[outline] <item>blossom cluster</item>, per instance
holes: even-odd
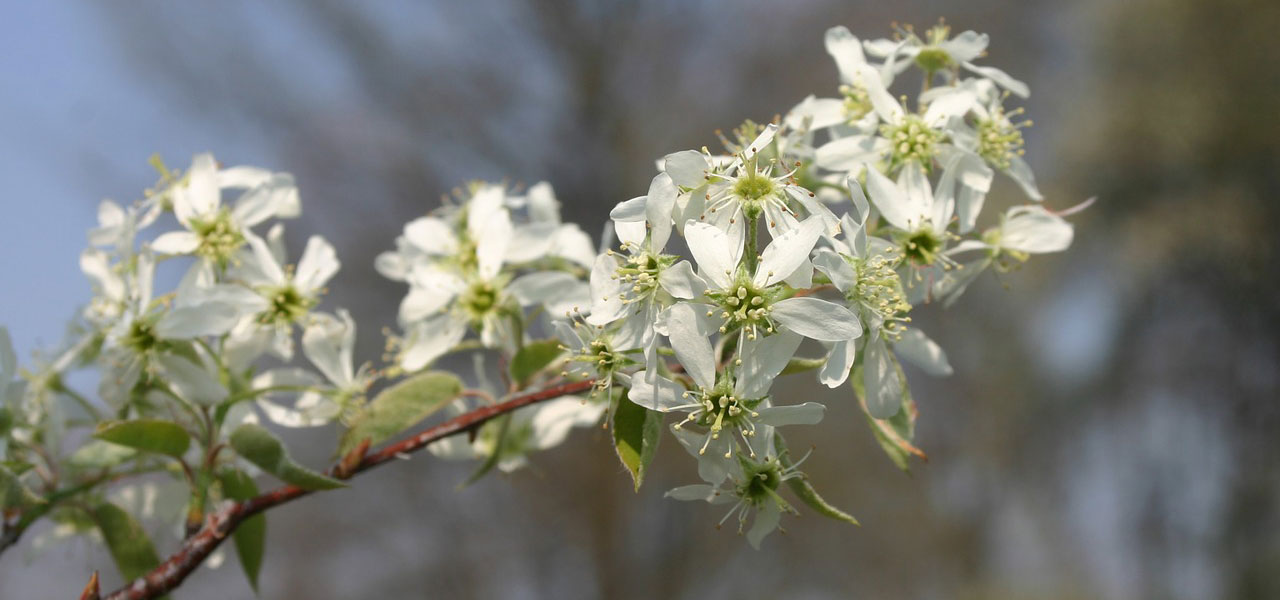
[[[912,323],[912,312],[923,303],[951,304],[987,269],[1005,270],[1070,245],[1073,231],[1064,214],[1047,208],[1023,153],[1021,110],[1005,104],[1030,95],[1025,83],[978,61],[986,52],[988,36],[938,25],[921,36],[908,27],[889,39],[861,41],[842,26],[828,30],[824,41],[840,76],[832,97],[808,96],[772,123],[747,122],[722,138],[724,151],[684,150],[662,157],[645,195],[617,203],[601,250],[579,226],[563,222],[552,187],[473,182],[453,191],[438,208],[410,222],[373,267],[406,288],[381,368],[354,362],[356,324],[347,310],[319,308],[340,264],[333,246],[319,235],[308,238],[296,263],[288,261],[283,222],[301,214],[300,195],[291,175],[250,167],[224,167],[204,153],[179,173],[156,161],[161,181],[130,206],[104,201],[79,263],[95,291],[60,351],[20,372],[4,330],[0,328],[0,497],[9,512],[61,495],[62,481],[115,482],[114,475],[167,472],[185,489],[188,529],[219,499],[237,498],[262,472],[307,489],[326,489],[342,483],[295,464],[263,422],[289,428],[339,423],[339,457],[390,439],[438,410],[459,413],[533,389],[590,380],[590,392],[537,404],[430,447],[439,456],[480,460],[479,474],[520,468],[530,453],[561,443],[573,427],[605,426],[638,489],[660,438],[669,434],[696,460],[700,482],[672,489],[669,497],[724,504],[754,547],[795,509],[781,488],[826,517],[854,520],[821,498],[788,451],[779,428],[820,423],[826,409],[819,401],[789,402],[777,377],[806,372],[828,388],[846,387],[887,453],[903,467],[912,453],[916,409],[900,360],[938,377],[953,372],[943,349]],[[986,197],[1000,176],[1013,183],[1025,200],[985,223],[980,218]],[[49,510],[68,532],[103,526],[83,514],[84,503]],[[67,375],[85,367],[100,372],[96,402],[72,390]],[[889,91],[904,78],[924,83],[914,102]],[[139,493],[138,485],[94,492],[106,503]],[[82,424],[92,426],[90,439],[66,433]],[[465,376],[443,373],[462,364],[476,367]],[[169,280],[174,289],[157,294],[156,282]],[[399,379],[371,398],[371,387]]]

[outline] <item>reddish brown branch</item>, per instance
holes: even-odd
[[[160,565],[142,577],[106,596],[106,600],[142,600],[156,598],[176,588],[248,517],[311,493],[296,486],[288,485],[242,502],[229,502],[207,516],[202,528],[183,542],[182,547]],[[380,465],[400,456],[417,451],[440,439],[473,429],[493,418],[532,404],[590,390],[595,381],[588,380],[564,384],[516,397],[498,404],[481,407],[423,431],[412,437],[364,456],[354,467],[344,468],[341,463],[331,468],[329,474],[349,477]]]

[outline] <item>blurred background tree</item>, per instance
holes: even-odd
[[[868,7],[830,0],[779,2],[553,0],[542,2],[482,2],[358,3],[318,2],[27,6],[5,21],[0,154],[12,192],[0,264],[11,280],[0,304],[22,350],[48,338],[88,291],[73,267],[94,204],[104,193],[126,200],[151,181],[145,157],[158,150],[174,165],[208,149],[230,164],[251,163],[294,172],[303,192],[305,214],[287,233],[296,245],[313,231],[332,238],[345,262],[327,302],[348,307],[362,325],[358,357],[377,361],[383,348],[374,324],[392,325],[402,289],[370,268],[404,223],[438,205],[438,196],[471,178],[552,181],[570,219],[597,233],[615,202],[644,193],[656,158],[675,149],[717,145],[713,130],[784,112],[807,94],[833,92],[837,73],[822,48],[822,31],[841,23],[863,38],[885,36],[892,20],[924,27],[944,16],[953,26],[992,34],[992,63],[1032,84],[1028,156],[1051,206],[1063,208],[1096,194],[1100,202],[1078,217],[1076,246],[1007,276],[983,278],[951,311],[928,306],[920,316],[951,356],[957,375],[942,382],[911,373],[921,411],[919,442],[933,459],[904,477],[882,456],[853,406],[835,401],[824,428],[796,432],[822,449],[806,466],[829,497],[862,518],[858,530],[807,516],[783,522],[790,533],[753,552],[730,530],[714,530],[719,511],[661,499],[663,490],[692,476],[685,461],[663,460],[637,496],[599,432],[581,433],[522,472],[456,490],[470,467],[424,458],[372,474],[353,489],[315,497],[271,514],[262,598],[558,598],[808,597],[1267,598],[1280,597],[1280,292],[1276,278],[1280,185],[1280,6],[1264,0],[1140,0],[1133,2],[904,2]],[[56,546],[29,566],[16,554],[0,562],[4,596],[70,596],[81,586],[58,575],[108,563],[102,550],[82,543]],[[201,569],[180,592],[182,599],[252,597],[237,569]],[[295,434],[316,441],[309,461],[322,465],[328,430]],[[795,395],[850,395],[811,383],[788,390]],[[990,202],[1018,202],[1018,191],[1001,180]]]

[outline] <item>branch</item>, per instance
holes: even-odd
[[[246,519],[268,509],[307,495],[308,491],[290,484],[245,501],[224,503],[223,507],[207,516],[203,528],[183,541],[181,548],[153,570],[129,584],[105,596],[105,600],[143,600],[156,598],[176,588]],[[424,430],[407,439],[365,456],[352,467],[346,468],[340,463],[328,469],[330,475],[347,478],[376,467],[393,459],[419,450],[440,439],[474,429],[493,418],[532,404],[590,390],[595,380],[584,380],[560,385],[518,396],[496,405],[484,406]]]

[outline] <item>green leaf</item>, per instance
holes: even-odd
[[[523,388],[528,385],[532,377],[552,363],[564,353],[560,341],[553,339],[536,341],[525,344],[516,354],[511,361],[509,369],[512,381],[516,382],[519,387]]]
[[[241,566],[251,586],[256,592],[258,588],[258,578],[262,565],[265,545],[266,525],[266,515],[260,513],[243,521],[233,533],[233,540]],[[238,501],[250,500],[258,495],[258,489],[252,478],[240,470],[227,470],[219,473],[219,479],[225,496]]]
[[[462,483],[457,488],[463,488],[475,482],[492,470],[500,461],[504,454],[506,447],[511,425],[512,415],[508,413],[494,419],[483,427],[497,427],[496,437],[491,452],[477,469]]]
[[[350,428],[343,434],[338,451],[339,456],[344,456],[368,437],[371,446],[379,444],[403,432],[445,406],[459,395],[463,389],[462,382],[454,375],[436,371],[430,371],[413,376],[387,388],[377,395],[350,424]]]
[[[98,439],[143,451],[158,453],[180,458],[184,455],[190,445],[190,437],[186,430],[174,422],[156,419],[139,419],[135,420],[111,422],[101,425],[93,435]]]
[[[902,388],[901,408],[894,416],[887,419],[878,419],[871,417],[867,410],[862,367],[858,366],[851,372],[850,377],[855,394],[876,439],[892,462],[905,472],[910,472],[910,457],[914,456],[927,461],[927,455],[913,444],[915,422],[918,412],[900,365],[895,357],[890,355]]]
[[[151,541],[139,523],[123,509],[111,503],[105,502],[93,508],[92,517],[102,534],[109,551],[118,569],[126,581],[131,581],[145,574],[160,564],[160,559]]]
[[[635,491],[639,490],[643,482],[646,470],[654,456],[661,438],[663,419],[661,413],[647,409],[628,400],[625,391],[618,398],[611,429],[616,454],[633,478]]]
[[[16,474],[6,466],[0,466],[0,509],[17,508],[28,505],[45,503],[44,499],[25,486]]]
[[[847,522],[856,525],[860,525],[856,518],[830,504],[819,495],[810,482],[807,476],[788,478],[786,482],[794,494],[809,506],[820,514],[836,520]],[[778,452],[779,461],[784,470],[792,468],[794,464],[782,436],[775,433],[774,442]]]
[[[238,427],[230,436],[230,444],[238,454],[256,466],[286,482],[308,490],[325,490],[346,487],[345,483],[298,465],[289,456],[281,440],[264,427],[256,424],[247,423]]]
[[[117,465],[137,455],[137,451],[129,447],[101,440],[90,440],[74,452],[68,459],[71,465],[79,468],[88,469],[109,468]]]

